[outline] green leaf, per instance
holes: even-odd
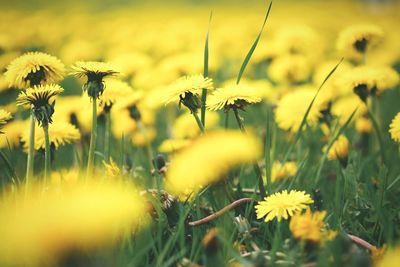
[[[209,19],[209,23],[207,32],[206,36],[204,52],[204,68],[203,75],[204,77],[208,77],[209,69],[208,71],[209,51],[209,36],[210,28],[212,17],[212,11],[211,11]],[[201,121],[204,128],[205,126],[205,116],[206,106],[207,90],[203,88],[202,92],[201,103],[202,101],[201,110]]]

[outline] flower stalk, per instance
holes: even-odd
[[[51,158],[50,140],[49,135],[48,124],[44,125],[43,126],[44,135],[45,143],[45,161],[44,180],[44,184],[48,183],[47,182],[48,176],[50,172]]]
[[[88,156],[87,171],[87,177],[88,177],[92,174],[93,170],[94,162],[94,155],[97,137],[97,100],[96,98],[92,98],[92,125],[90,141]]]

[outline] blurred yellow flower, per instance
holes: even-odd
[[[19,145],[22,134],[26,129],[28,126],[28,121],[14,120],[4,126],[3,130],[1,130],[5,133],[1,134],[0,135],[0,148],[5,148],[9,146],[9,144],[11,148],[16,147]]]
[[[47,84],[57,82],[62,79],[65,71],[64,65],[62,64],[60,60],[53,56],[40,52],[29,52],[25,54],[12,61],[8,67],[5,76],[11,86],[23,89],[34,86],[42,84]]]
[[[265,197],[264,201],[260,201],[255,207],[257,216],[257,220],[265,217],[265,222],[271,221],[275,218],[281,222],[282,218],[286,220],[297,212],[302,210],[306,208],[308,204],[312,204],[314,202],[311,198],[309,194],[307,194],[303,191],[291,190],[289,193],[287,190],[283,190],[267,197]]]
[[[102,162],[106,170],[107,177],[108,177],[112,178],[117,177],[121,175],[121,171],[116,162],[111,158],[110,158],[109,162],[104,161]]]
[[[338,50],[347,58],[352,59],[361,59],[363,54],[375,47],[382,41],[384,35],[382,30],[378,27],[374,25],[352,25],[340,32],[336,45]]]
[[[340,135],[330,148],[327,154],[328,159],[331,160],[338,160],[342,162],[347,162],[348,153],[349,147],[349,142],[347,138],[343,135]]]
[[[65,122],[60,122],[56,121],[49,125],[49,130],[50,144],[57,150],[59,146],[74,142],[80,139],[81,136],[79,130],[73,125],[69,123]],[[37,131],[35,134],[35,144],[34,146],[36,150],[43,149],[45,148],[45,144],[44,135],[43,131]],[[27,152],[29,143],[29,132],[27,127],[22,135],[21,140],[24,144],[24,148]]]
[[[371,132],[372,128],[372,123],[369,118],[364,117],[360,117],[356,119],[355,124],[356,129],[358,133],[363,134],[367,134]]]
[[[355,116],[357,118],[367,113],[367,107],[364,102],[362,102],[360,98],[354,94],[352,94],[344,97],[342,97],[337,100],[333,102],[331,109],[331,114],[338,118],[340,123],[340,124],[344,124],[350,117],[353,112],[357,109]]]
[[[304,240],[319,243],[323,241],[323,229],[325,225],[324,220],[326,215],[326,211],[316,211],[312,213],[308,207],[303,214],[299,212],[292,216],[289,226],[290,230],[292,233],[295,239]]]
[[[382,258],[383,259],[377,260],[379,261],[374,262],[374,267],[391,267],[398,266],[398,265],[400,261],[400,246],[396,246],[398,247],[390,248],[389,248]]]
[[[389,132],[391,136],[392,139],[397,142],[400,143],[400,111],[393,119],[389,127],[390,127]]]
[[[131,139],[133,144],[137,146],[144,146],[151,143],[155,138],[157,134],[157,133],[154,127],[148,126],[147,128],[141,129],[137,128],[132,134],[132,138]]]
[[[300,126],[304,116],[316,93],[316,90],[308,89],[301,89],[288,93],[281,98],[275,111],[275,115],[276,121],[278,125],[281,129],[288,130],[292,132],[296,132]],[[322,111],[327,108],[328,104],[324,99],[319,97],[318,95],[308,115],[307,120],[307,124],[311,126],[315,125],[319,120],[322,116],[321,110]]]
[[[166,139],[159,145],[158,150],[161,153],[171,153],[176,152],[188,146],[191,142],[191,140],[185,139]]]
[[[172,194],[177,195],[190,191],[197,192],[201,186],[205,186],[222,179],[224,174],[231,168],[239,164],[254,162],[261,154],[261,143],[253,136],[244,134],[238,131],[218,131],[214,132],[210,132],[194,140],[192,144],[178,153],[171,159],[171,163],[168,169],[166,180],[166,187]]]
[[[283,163],[276,161],[278,162],[274,162],[271,171],[271,180],[272,182],[276,182],[287,178],[292,177],[296,174],[297,170],[297,163],[293,161],[289,161],[284,164],[281,164]]]
[[[2,109],[0,109],[0,133],[2,133],[1,130],[2,127],[12,118],[11,113]]]
[[[133,90],[129,85],[129,84],[120,80],[114,79],[105,79],[104,82],[107,89],[104,92],[99,98],[100,99],[100,103],[99,103],[103,108],[103,110],[109,110],[115,103],[125,99],[131,95],[133,94]]]
[[[192,138],[199,135],[201,133],[192,115],[188,112],[186,112],[176,118],[173,124],[173,136],[178,139]],[[211,111],[206,111],[206,123],[205,128],[208,130],[218,127],[219,119],[219,113]]]
[[[242,109],[248,105],[255,103],[261,102],[261,96],[260,92],[251,87],[246,86],[239,84],[240,85],[235,85],[217,89],[208,97],[207,102],[207,109],[215,111],[225,109],[223,110],[227,111],[232,108]]]
[[[297,84],[305,81],[311,76],[312,67],[310,63],[305,56],[299,55],[283,55],[273,60],[267,70],[269,77],[274,81],[278,83],[289,84]]]
[[[79,171],[81,171],[77,168],[73,168],[69,169],[62,169],[58,171],[54,171],[52,172],[50,177],[51,185],[57,187],[68,186],[72,186],[76,185],[79,181],[80,177]]]
[[[20,193],[3,196],[0,206],[0,235],[3,241],[0,245],[0,263],[15,265],[41,265],[45,263],[56,263],[64,254],[74,250],[85,250],[92,249],[115,242],[126,231],[134,229],[139,223],[145,212],[145,204],[132,185],[113,182],[97,182],[90,180],[81,183],[77,183],[73,186],[62,187],[62,190],[48,191],[43,195],[43,188],[35,184],[27,194]]]

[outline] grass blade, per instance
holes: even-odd
[[[209,35],[211,22],[213,13],[211,11],[209,19],[209,23],[205,41],[204,54],[204,68],[203,75],[204,77],[208,77],[209,69],[208,71],[209,51]],[[201,104],[202,102],[201,109],[201,121],[204,128],[205,126],[205,117],[206,105],[207,91],[208,90],[204,89],[202,91]]]
[[[257,46],[262,34],[264,27],[269,16],[270,11],[272,6],[272,0],[270,3],[260,31],[258,35],[250,49],[245,58],[242,64],[239,72],[237,78],[236,84],[240,84],[239,83],[244,72]]]

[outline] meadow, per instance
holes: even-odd
[[[2,2],[0,30],[0,266],[177,266],[181,267],[256,266],[355,266],[400,267],[400,80],[400,35],[398,30],[400,3],[396,1],[258,1],[65,1],[41,1]]]

